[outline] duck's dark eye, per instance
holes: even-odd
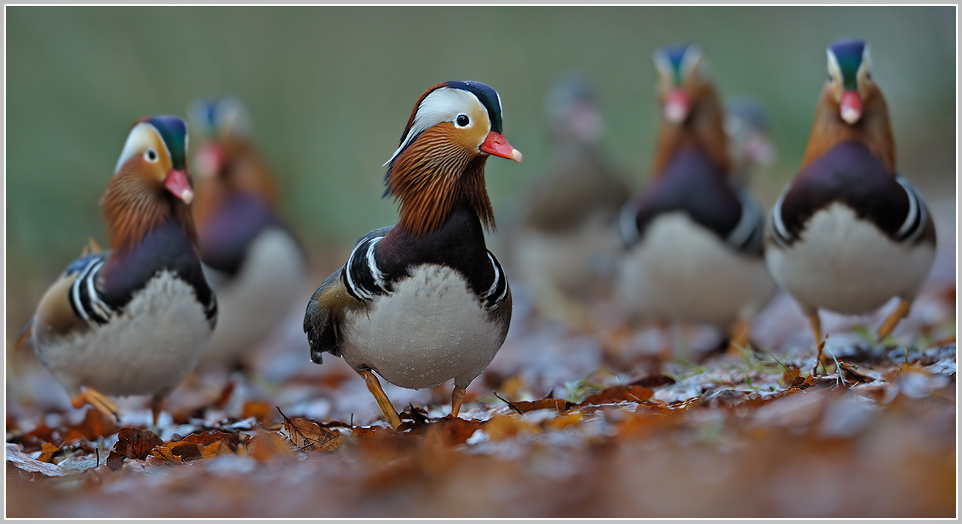
[[[145,152],[144,156],[148,161],[152,162],[156,162],[158,157],[157,158],[157,154],[153,149],[149,149]]]
[[[463,127],[467,126],[469,123],[469,119],[467,115],[462,114],[457,116],[456,122],[458,126]]]

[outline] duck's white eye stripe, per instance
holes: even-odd
[[[682,59],[681,69],[686,77],[691,74],[701,57],[701,53],[699,49],[691,45],[686,51]]]
[[[828,68],[830,73],[832,77],[836,78],[841,79],[841,72],[840,67],[835,56],[831,49],[827,50],[828,58]]]
[[[470,113],[472,108],[484,109],[479,99],[472,93],[466,90],[443,87],[435,90],[425,97],[419,106],[410,129],[401,144],[388,161],[383,164],[388,165],[418,134],[435,125],[442,122],[454,121],[457,115],[464,113]]]
[[[656,67],[662,76],[666,79],[672,79],[672,69],[670,63],[667,58],[661,50],[654,52],[654,59]]]
[[[121,154],[115,167],[115,174],[125,162],[136,155],[144,154],[146,159],[148,149],[154,150],[155,155],[160,153],[154,146],[158,141],[169,159],[171,156],[170,152],[157,129],[150,122],[140,122],[132,128],[128,136]],[[185,134],[185,149],[187,146],[187,138]]]

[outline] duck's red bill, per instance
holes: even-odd
[[[513,148],[501,134],[491,131],[487,136],[480,148],[482,152],[493,155],[513,160],[516,162],[522,162],[522,156],[521,152]]]
[[[190,183],[184,170],[170,170],[166,176],[164,182],[165,187],[174,195],[188,204],[191,202],[194,194],[191,187]]]

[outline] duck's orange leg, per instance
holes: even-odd
[[[909,314],[912,301],[901,299],[895,311],[889,316],[878,330],[877,335],[876,343],[880,343],[892,332],[899,322]]]
[[[378,404],[390,425],[396,430],[401,423],[398,415],[386,394],[384,392],[377,378],[370,369],[363,369],[358,372],[365,380],[368,388],[374,396]]]
[[[88,404],[107,416],[115,420],[119,424],[121,420],[119,414],[119,410],[116,405],[105,396],[91,387],[80,387],[80,393],[71,399],[71,403],[73,407],[78,409]]]
[[[466,388],[462,388],[455,386],[452,393],[452,409],[451,414],[453,418],[458,417],[459,412],[463,402],[465,396]]]

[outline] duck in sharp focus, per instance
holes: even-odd
[[[800,171],[773,206],[767,238],[766,260],[773,276],[795,300],[809,320],[818,349],[814,372],[822,358],[821,331],[818,309],[825,309],[845,314],[864,314],[874,311],[896,296],[900,303],[878,330],[878,341],[883,340],[908,313],[933,264],[936,245],[935,225],[920,194],[896,169],[895,146],[886,101],[870,73],[869,48],[863,40],[841,40],[827,49],[829,77],[818,101],[814,121]]]
[[[374,373],[396,385],[414,389],[432,387],[453,378],[452,417],[458,415],[468,384],[485,370],[506,338],[512,307],[511,293],[501,264],[485,246],[484,227],[494,227],[494,214],[485,188],[484,167],[489,154],[520,162],[523,156],[503,138],[501,102],[497,91],[480,82],[455,82],[440,83],[425,91],[418,100],[404,130],[399,146],[387,163],[385,195],[399,201],[399,223],[367,233],[356,244],[345,265],[323,282],[308,303],[304,323],[314,362],[321,364],[323,352],[342,357],[363,377],[391,426],[397,430],[400,420]]]
[[[580,74],[569,73],[560,77],[547,93],[545,100],[552,164],[534,183],[519,202],[517,219],[508,232],[509,270],[517,269],[519,278],[534,296],[536,307],[541,313],[568,321],[583,319],[582,300],[603,296],[609,291],[613,275],[619,240],[614,227],[620,210],[631,195],[626,174],[614,166],[600,146],[603,124],[594,89],[586,77]]]
[[[244,356],[267,338],[294,307],[296,299],[306,282],[307,260],[301,246],[279,216],[279,197],[273,174],[253,143],[249,116],[243,104],[234,96],[194,101],[190,110],[191,125],[204,139],[195,158],[193,173],[196,180],[197,197],[193,207],[199,238],[199,249],[205,272],[216,292],[220,309],[218,327],[209,346],[202,356],[198,368],[204,370],[219,367],[232,368],[241,365]]]
[[[63,386],[77,409],[86,403],[119,420],[118,408],[105,395],[151,395],[155,424],[162,401],[195,366],[212,335],[217,318],[217,301],[204,275],[196,248],[196,232],[188,206],[194,195],[187,172],[187,126],[183,119],[169,115],[138,120],[130,131],[112,177],[101,200],[110,238],[110,249],[84,256],[72,262],[41,299],[27,332],[41,362]]]
[[[727,334],[733,347],[748,342],[751,319],[773,296],[777,288],[766,268],[763,256],[764,213],[754,199],[730,181],[732,167],[723,122],[723,111],[716,91],[702,70],[702,54],[695,45],[661,48],[653,55],[659,76],[661,123],[649,188],[623,208],[619,228],[626,250],[621,262],[616,294],[624,308],[636,317],[650,321],[712,324]]]

